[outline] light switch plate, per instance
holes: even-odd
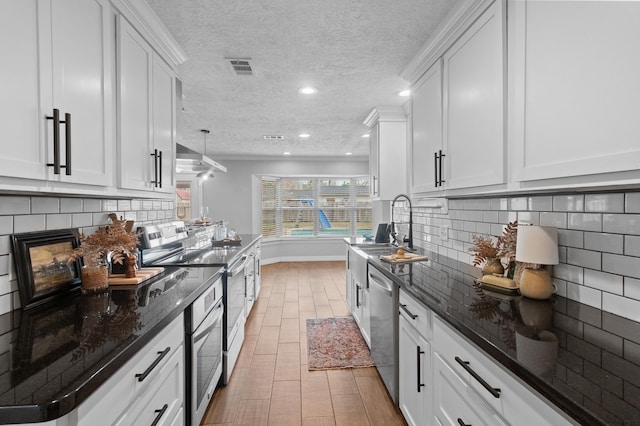
[[[439,228],[441,240],[445,243],[448,239],[448,233],[449,227],[445,225],[444,225]]]

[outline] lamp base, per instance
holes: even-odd
[[[544,300],[550,298],[554,291],[554,287],[551,282],[550,272],[546,269],[534,269],[526,268],[523,272],[520,278],[520,293],[524,296],[534,299]]]

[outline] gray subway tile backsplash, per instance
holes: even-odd
[[[109,223],[108,214],[113,212],[129,220],[135,220],[136,226],[168,220],[174,217],[174,203],[170,200],[153,200],[143,199],[121,200],[106,200],[91,198],[51,197],[0,195],[0,316],[20,306],[20,302],[11,246],[11,235],[17,233],[69,228],[78,228],[83,232],[92,232],[97,226]]]
[[[625,193],[619,191],[588,194],[560,194],[448,200],[448,213],[440,214],[436,209],[414,207],[414,239],[417,245],[466,264],[471,264],[473,259],[468,250],[471,245],[471,237],[476,234],[500,236],[506,224],[516,219],[521,223],[531,223],[558,228],[560,264],[553,267],[552,273],[558,294],[604,310],[618,317],[636,317],[635,309],[640,313],[640,192]],[[448,241],[442,241],[438,229],[443,224],[449,227]]]

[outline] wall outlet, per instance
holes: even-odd
[[[440,235],[441,239],[443,242],[448,240],[448,235],[449,227],[445,225],[444,225],[439,228],[440,232]]]

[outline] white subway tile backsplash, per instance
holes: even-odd
[[[491,210],[507,210],[509,205],[508,200],[508,198],[494,198],[496,199],[491,199],[491,203],[490,206]]]
[[[528,198],[526,197],[515,197],[517,198],[512,198],[510,199],[509,208],[511,210],[516,210],[520,211],[527,210],[528,206]]]
[[[498,211],[483,211],[481,215],[481,221],[483,222],[496,223],[498,222]]]
[[[554,265],[552,273],[553,276],[573,283],[582,284],[584,283],[583,276],[584,278],[584,269],[581,267],[565,264],[557,264],[559,265]]]
[[[131,209],[131,201],[129,200],[118,200],[117,203],[117,210],[122,211],[126,211]]]
[[[93,217],[92,213],[77,213],[72,215],[72,227],[74,227],[78,228],[92,226],[93,224]]]
[[[625,194],[625,213],[640,213],[640,192],[636,192],[630,193]]]
[[[624,235],[624,254],[628,256],[633,256],[640,257],[640,236]],[[640,262],[640,259],[637,260]]]
[[[602,302],[603,294],[607,294],[594,289],[581,285],[575,284],[571,282],[567,282],[567,298],[577,301],[581,303],[601,309],[602,307]]]
[[[80,198],[60,198],[60,213],[78,213],[83,211],[83,200]]]
[[[604,253],[602,254],[602,270],[604,271],[631,277],[636,278],[640,278],[640,259],[633,257]]]
[[[0,216],[0,234],[9,234],[13,233],[13,217],[11,216]]]
[[[477,223],[476,230],[477,233],[482,234],[491,234],[491,224],[489,223]]]
[[[567,282],[563,280],[555,278],[553,278],[553,283],[556,289],[556,294],[563,297],[567,297]]]
[[[44,230],[46,225],[45,224],[45,215],[40,214],[38,215],[22,215],[14,216],[14,233],[34,232]]]
[[[623,288],[623,276],[612,274],[590,269],[584,269],[584,285],[604,291],[621,295],[624,293]]]
[[[640,321],[640,301],[635,300],[607,293],[602,293],[602,306],[604,310],[635,321]]]
[[[640,279],[636,279],[628,277],[624,277],[624,296],[638,300],[640,300]]]
[[[518,216],[517,212],[509,211],[500,211],[498,216],[499,220],[500,223],[505,224],[512,222],[517,220]]]
[[[98,212],[92,214],[92,225],[95,226],[101,225],[105,225],[110,223],[110,221],[108,217],[108,214],[104,212]]]
[[[640,235],[640,215],[634,214],[603,214],[603,231],[607,232],[623,234],[627,234]]]
[[[72,214],[46,214],[46,229],[48,230],[70,228],[72,225]]]
[[[3,275],[5,276],[0,276],[0,295],[8,294],[12,292],[12,287],[7,275]]]
[[[529,197],[528,202],[528,209],[534,211],[551,211],[553,208],[553,200],[552,196],[532,196],[534,197]]]
[[[11,259],[9,254],[4,255],[0,256],[0,275],[5,275],[9,274],[10,266],[10,261]]]
[[[0,297],[0,315],[2,315],[11,311],[12,309],[12,294],[6,294],[1,296]]]
[[[153,210],[158,211],[162,209],[162,202],[158,200],[152,200],[152,206]]]
[[[585,211],[592,212],[599,212],[624,213],[624,200],[625,198],[623,193],[618,193],[616,194],[589,194],[585,195]]]
[[[599,252],[580,249],[574,248],[567,248],[567,263],[573,265],[588,268],[600,270],[601,268],[601,253]]]
[[[5,236],[0,236],[0,255],[8,254],[11,253],[12,249],[11,244],[11,236],[7,235],[3,235]]]
[[[30,197],[5,196],[0,196],[0,215],[7,215],[26,214],[30,213]]]
[[[572,229],[596,232],[602,231],[602,215],[595,213],[568,213],[568,228]]]
[[[31,214],[48,213],[59,213],[60,209],[60,204],[58,198],[46,197],[31,197]]]
[[[555,212],[557,213],[551,212],[540,212],[540,226],[545,226],[558,228],[563,229],[567,228],[567,213]]]
[[[553,211],[579,212],[584,211],[584,195],[557,195],[553,197]]]
[[[150,200],[142,200],[142,205],[144,210],[152,210],[153,206],[153,202]]]
[[[103,200],[102,203],[102,209],[100,209],[104,212],[114,212],[118,210],[118,200]]]
[[[586,249],[604,252],[622,254],[623,252],[623,241],[624,243],[623,235],[602,233],[584,232],[584,248]]]
[[[518,212],[518,223],[524,225],[539,225],[540,223],[540,213],[538,212]]]
[[[558,229],[558,244],[562,246],[580,248],[584,248],[584,232],[580,231],[570,230]]]
[[[102,204],[101,200],[95,199],[84,199],[83,202],[83,211],[86,212],[101,212],[102,210]]]

